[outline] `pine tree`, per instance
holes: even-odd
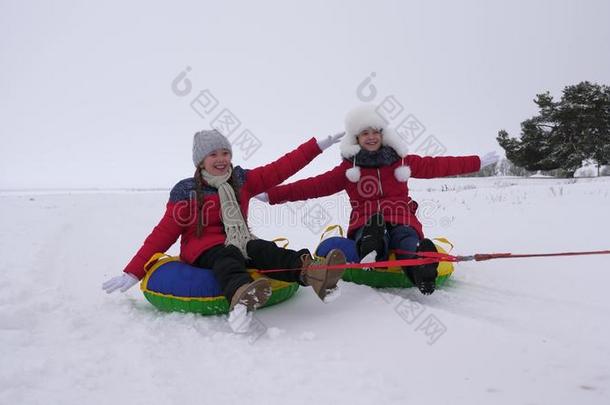
[[[546,171],[559,169],[571,178],[585,159],[593,159],[600,166],[610,163],[610,87],[586,82],[582,82],[576,85],[565,87],[560,102],[555,102],[549,92],[538,94],[534,100],[539,109],[539,114],[522,122],[520,139],[510,138],[508,133],[503,130],[499,131],[497,139],[501,147],[505,149],[507,158],[515,164],[531,171],[541,170]]]

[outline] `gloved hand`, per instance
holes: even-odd
[[[115,277],[103,283],[102,288],[109,294],[113,292],[118,289],[122,292],[124,292],[139,282],[139,279],[133,275],[128,273],[123,274]]]
[[[334,144],[340,142],[341,138],[345,135],[345,132],[341,132],[334,135],[330,135],[320,140],[317,140],[317,143],[320,149],[323,151],[327,149]]]
[[[261,193],[253,197],[256,199],[260,201],[265,203],[269,203],[269,197],[267,193],[265,192],[263,193]]]
[[[487,153],[481,157],[480,156],[481,164],[481,168],[494,164],[498,162],[500,157],[499,156],[495,151],[494,151]]]

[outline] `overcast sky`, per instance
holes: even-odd
[[[231,137],[235,144],[234,162],[248,168],[269,162],[313,136],[322,136],[342,130],[345,112],[366,100],[375,103],[394,101],[403,107],[397,120],[412,114],[425,129],[412,144],[415,151],[428,139],[439,141],[447,155],[478,154],[500,149],[494,138],[500,128],[517,136],[520,122],[537,112],[532,100],[536,93],[548,90],[558,97],[563,87],[584,80],[610,84],[610,6],[608,1],[339,1],[194,1],[190,2],[38,1],[0,0],[0,188],[154,187],[169,188],[180,179],[192,176],[191,143],[195,131],[206,128],[226,109],[240,122]],[[340,161],[336,145],[297,176],[302,177],[328,170]],[[186,80],[172,81],[184,71]]]

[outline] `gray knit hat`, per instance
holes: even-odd
[[[203,130],[198,132],[194,135],[193,146],[193,162],[195,166],[198,166],[205,157],[214,151],[220,149],[228,149],[232,154],[232,147],[228,139],[217,130],[213,129],[214,130]]]

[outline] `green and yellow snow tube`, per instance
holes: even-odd
[[[148,271],[140,285],[141,290],[148,301],[160,310],[193,313],[198,313],[204,315],[215,315],[229,313],[229,303],[223,294],[211,270],[199,268],[180,261],[179,257],[172,257],[158,252],[147,264]],[[271,279],[272,295],[263,307],[274,305],[284,301],[292,297],[298,289],[298,283],[275,280]],[[249,270],[254,279],[262,276],[255,270]]]
[[[377,268],[369,270],[365,270],[360,268],[349,268],[345,270],[342,280],[352,282],[377,288],[406,288],[413,287],[413,285],[404,273],[401,267],[392,267],[388,268]],[[324,256],[332,249],[338,249],[342,250],[346,257],[348,263],[359,263],[359,258],[354,240],[343,237],[343,231],[340,226],[336,225],[327,228],[322,237],[328,232],[334,229],[338,229],[341,236],[336,236],[323,239],[316,251],[316,256]],[[436,281],[436,286],[442,286],[452,274],[454,270],[453,262],[440,262],[438,269],[438,275]],[[438,251],[442,253],[448,253],[440,243],[452,246],[450,242],[444,238],[433,239]],[[395,252],[390,251],[388,261],[396,260]]]

